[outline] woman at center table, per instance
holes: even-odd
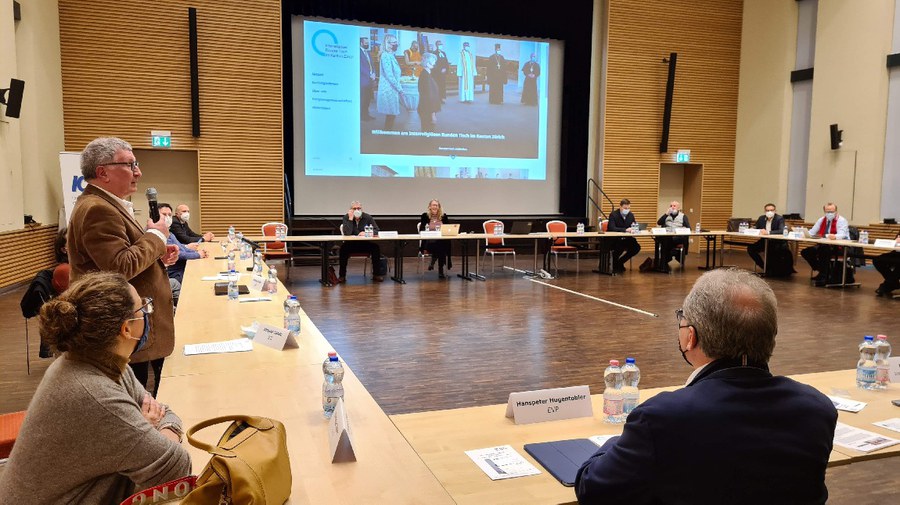
[[[0,503],[18,504],[75,503],[119,503],[132,493],[191,474],[191,458],[180,442],[182,434],[181,420],[167,407],[153,399],[136,379],[128,363],[130,355],[146,344],[153,299],[142,299],[121,274],[98,272],[84,276],[61,295],[43,305],[39,318],[41,336],[59,356],[47,370],[30,404],[23,424],[0,480]]]
[[[439,279],[446,279],[444,268],[446,263],[448,269],[452,268],[452,263],[450,257],[450,241],[445,239],[423,240],[420,247],[421,252],[427,251],[431,256],[431,262],[428,269],[433,271],[435,262],[439,264]],[[427,210],[421,215],[419,229],[424,230],[437,231],[442,224],[448,224],[448,217],[443,211],[441,204],[438,200],[432,199],[429,203]]]

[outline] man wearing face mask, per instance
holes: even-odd
[[[377,243],[372,241],[345,241],[341,246],[339,256],[339,283],[345,283],[347,266],[350,255],[354,253],[369,253],[373,268],[373,280],[377,282],[383,282],[383,275],[375,275],[376,266],[380,264],[380,249]],[[372,216],[362,211],[362,204],[358,201],[352,201],[348,212],[343,215],[341,227],[342,236],[364,236],[366,226],[372,226],[376,236],[380,230]]]
[[[658,271],[668,272],[670,269],[668,263],[674,258],[676,258],[677,246],[681,245],[686,252],[689,245],[689,238],[686,236],[661,236],[655,237],[660,253],[660,264],[655,266]],[[681,211],[681,204],[677,201],[672,201],[666,214],[662,215],[657,222],[658,226],[667,228],[669,230],[676,228],[690,228],[689,218]]]
[[[765,239],[760,239],[755,243],[748,246],[747,250],[749,255],[760,269],[765,269],[767,274],[771,271],[782,271],[786,270],[792,272],[793,268],[786,265],[774,265],[775,262],[783,261],[782,255],[775,252],[785,249],[788,244],[778,241],[769,241]],[[776,213],[776,207],[773,203],[769,203],[764,206],[764,214],[758,218],[755,228],[760,230],[760,235],[764,236],[769,235],[781,235],[785,226],[784,217]],[[768,242],[768,249],[767,260],[765,264],[761,255],[766,250],[766,242]]]
[[[207,232],[201,235],[196,233],[189,227],[188,222],[190,218],[190,210],[188,205],[181,204],[176,207],[171,226],[169,228],[170,233],[174,234],[182,244],[188,244],[200,242],[211,242],[215,240],[215,235],[211,232]]]
[[[450,65],[446,53],[443,49],[443,43],[439,39],[435,44],[435,49],[434,53],[437,58],[433,71],[433,77],[438,87],[440,93],[441,103],[445,103],[446,97],[446,81]]]
[[[849,239],[849,223],[844,217],[837,214],[837,205],[830,202],[823,206],[824,216],[819,218],[809,233],[811,237],[816,237],[828,240],[844,240]],[[839,249],[826,244],[818,244],[802,250],[801,255],[818,274],[813,278],[817,287],[825,286],[829,281],[829,266],[830,260]]]
[[[489,103],[494,104],[502,104],[504,100],[504,87],[508,79],[506,71],[506,61],[501,52],[501,44],[495,44],[495,53],[489,57],[487,67],[487,78],[489,86]]]
[[[475,64],[475,56],[470,50],[470,46],[469,42],[464,42],[457,65],[457,75],[459,79],[459,101],[465,103],[470,103],[474,102],[474,78],[477,74],[477,70]]]
[[[614,244],[613,249],[613,273],[621,273],[625,271],[624,264],[641,251],[641,248],[636,239],[631,237],[613,239]],[[610,213],[607,231],[616,232],[632,233],[632,226],[635,222],[635,217],[630,211],[630,199],[621,199],[619,209]]]
[[[824,474],[832,448],[837,413],[830,399],[812,387],[769,372],[768,362],[774,349],[777,330],[777,300],[767,283],[746,270],[720,269],[701,275],[677,312],[677,346],[685,361],[694,368],[683,389],[660,393],[637,406],[628,416],[621,436],[609,440],[580,469],[574,486],[579,503],[602,503],[612,496],[624,503],[689,504],[824,504],[828,497]]]
[[[151,366],[154,371],[154,387],[150,392],[155,397],[158,389],[164,360],[174,350],[174,310],[171,287],[165,268],[177,260],[179,248],[166,245],[169,230],[162,218],[155,223],[149,220],[144,227],[134,216],[133,204],[125,199],[136,192],[141,172],[130,145],[122,139],[105,137],[96,139],[87,145],[81,155],[81,169],[88,186],[77,201],[70,218],[67,241],[70,266],[70,277],[73,282],[90,272],[109,271],[122,274],[134,287],[142,298],[153,298],[156,309],[150,317],[149,339],[145,347],[131,356],[130,364],[139,382],[146,387]]]
[[[206,258],[208,257],[208,252],[198,248],[196,243],[187,245],[180,242],[174,233],[170,233],[167,243],[179,247],[179,253],[178,260],[172,265],[168,266],[167,272],[170,279],[174,279],[180,283],[182,282],[185,268],[187,260]],[[158,207],[161,216],[166,223],[171,226],[173,222],[173,210],[169,203],[160,203]]]

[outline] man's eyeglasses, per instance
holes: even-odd
[[[136,172],[139,169],[140,165],[138,161],[134,161],[130,162],[116,162],[104,163],[97,166],[121,165],[129,166],[132,172]]]
[[[675,315],[676,319],[679,329],[684,327],[691,326],[689,325],[682,326],[682,323],[685,319],[685,317],[683,309],[676,309],[675,311]]]

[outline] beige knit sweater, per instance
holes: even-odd
[[[129,367],[113,358],[86,360],[64,354],[49,367],[29,406],[27,415],[5,469],[0,476],[0,504],[117,504],[135,491],[147,488],[190,474],[192,466],[188,452],[181,445],[166,438],[143,417],[140,407],[145,391]],[[170,425],[181,431],[181,420],[167,408],[159,427]]]

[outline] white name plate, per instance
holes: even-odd
[[[378,236],[380,238],[397,238],[398,236],[398,232],[396,231],[379,231]]]
[[[887,239],[876,239],[874,243],[875,246],[880,247],[884,247],[893,248],[897,246],[895,240]]]
[[[429,231],[422,230],[424,231],[420,231],[419,235],[422,237],[438,237],[442,236],[440,231],[435,231],[427,230]]]
[[[678,235],[690,235],[691,233],[691,229],[686,227],[677,227],[679,228],[675,228],[675,234]]]
[[[579,386],[510,393],[505,417],[513,417],[516,424],[526,424],[583,417],[593,417],[589,386]]]
[[[889,373],[890,381],[895,384],[900,384],[900,356],[895,357],[888,358],[889,368]]]
[[[755,236],[760,236],[762,231],[761,229],[753,228],[747,228],[749,229],[745,229],[743,233],[746,235]]]
[[[329,424],[329,440],[332,463],[356,461],[355,453],[353,449],[349,421],[344,405],[344,401],[341,397],[337,403]]]
[[[255,274],[251,276],[249,291],[262,292],[266,281],[261,275]]]
[[[277,350],[282,350],[288,348],[298,348],[299,346],[296,340],[289,330],[285,328],[275,327],[264,323],[260,323],[253,340],[255,342]]]
[[[652,235],[663,235],[667,234],[667,229],[665,228],[661,228],[655,227],[650,229]]]

